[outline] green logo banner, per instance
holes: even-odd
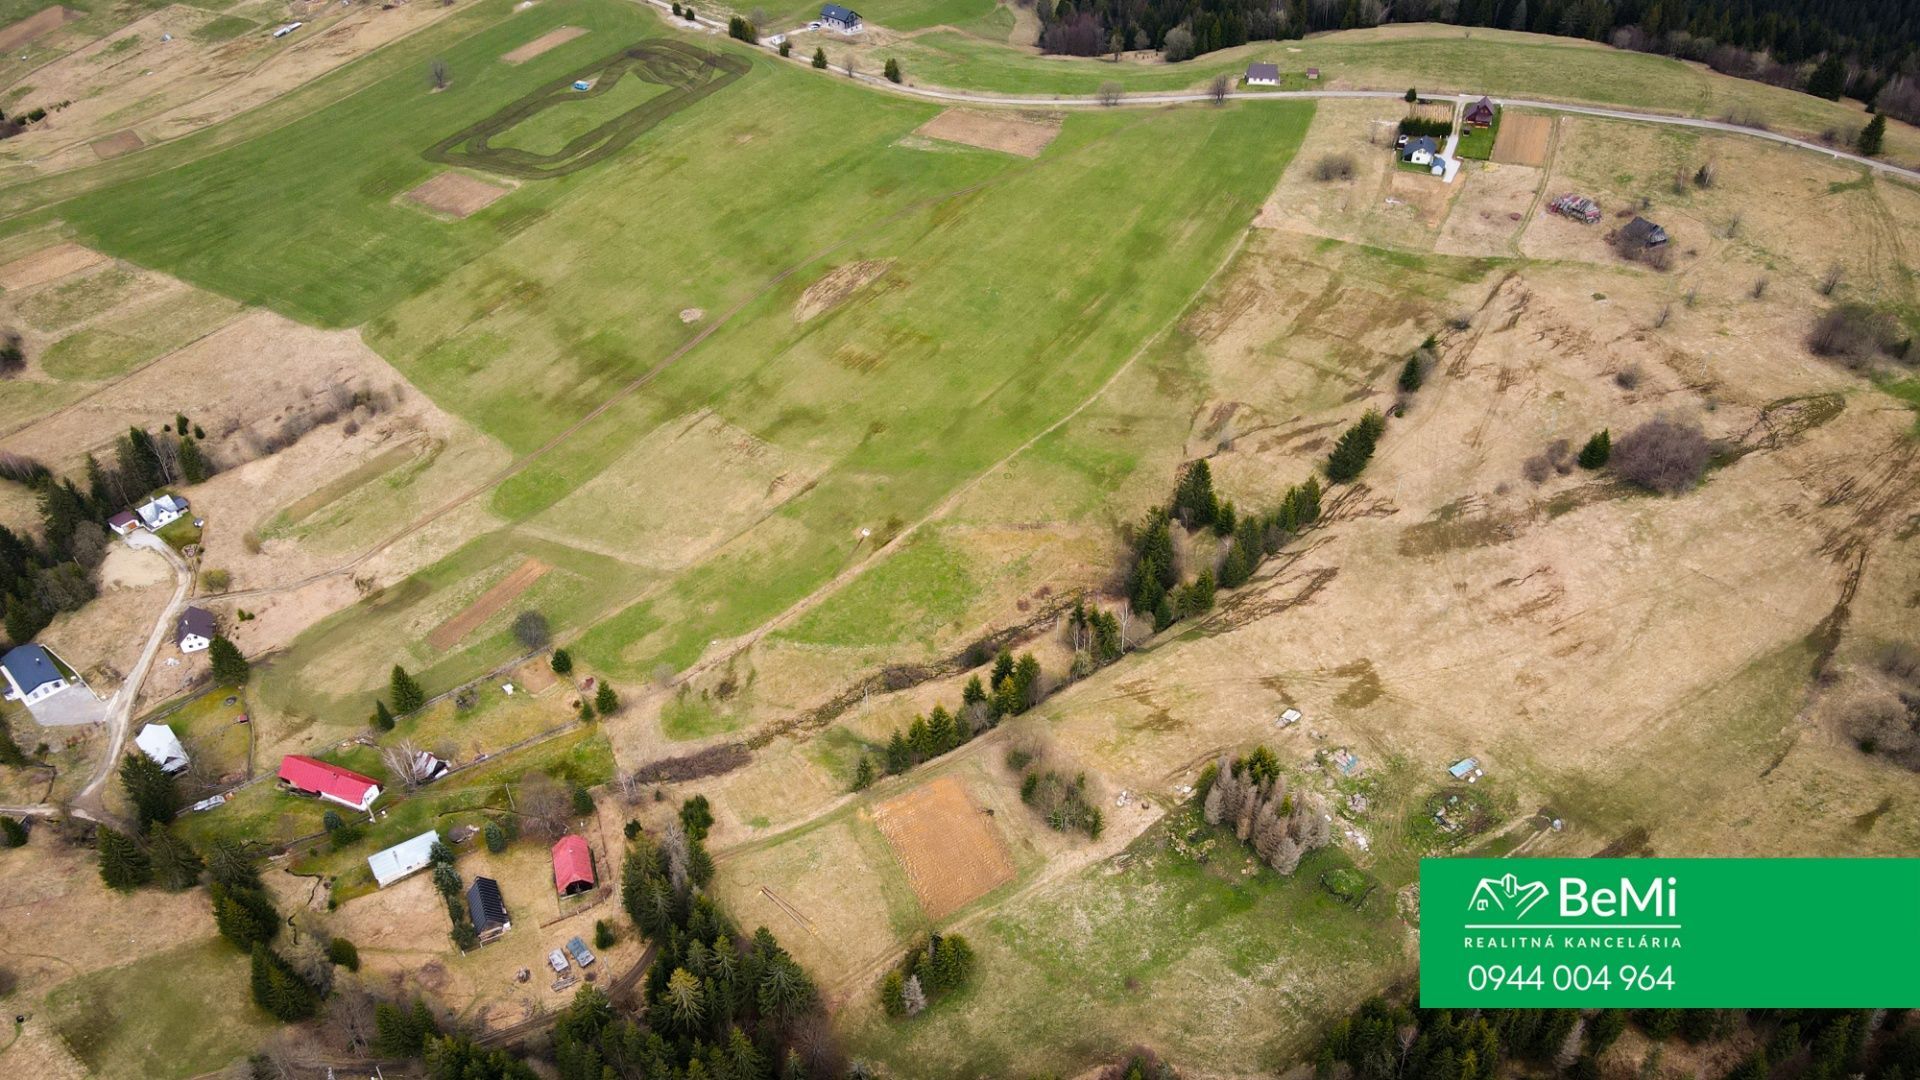
[[[1421,860],[1420,1004],[1424,1007],[1920,1007],[1920,859],[1438,859]]]

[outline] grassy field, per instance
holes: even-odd
[[[1322,875],[1351,876],[1351,864],[1335,850],[1315,853],[1285,880],[1264,869],[1247,875],[1239,842],[1222,832],[1207,864],[1174,840],[1214,834],[1189,810],[1146,832],[1120,859],[1050,882],[963,929],[981,958],[973,986],[909,1023],[887,1020],[865,1001],[850,1036],[853,1051],[895,1069],[933,1077],[1067,1073],[1139,1043],[1152,1046],[1168,1059],[1239,1076],[1282,1069],[1327,1016],[1356,999],[1382,974],[1404,966],[1391,891],[1374,888],[1356,909],[1321,884]]]
[[[60,985],[45,1001],[51,1022],[93,1076],[117,1080],[190,1077],[251,1054],[277,1024],[245,1000],[248,958],[223,939],[214,939],[135,959],[123,966],[89,974]]]
[[[1618,105],[1653,111],[1706,117],[1749,116],[1774,128],[1814,136],[1832,127],[1851,137],[1868,119],[1856,102],[1834,103],[1785,89],[1714,74],[1701,66],[1650,54],[1627,52],[1580,40],[1488,29],[1429,24],[1411,24],[1317,35],[1298,42],[1260,42],[1207,54],[1179,65],[1050,59],[961,33],[930,32],[879,50],[898,57],[909,79],[922,84],[1006,93],[1088,95],[1109,80],[1135,91],[1202,90],[1216,73],[1239,74],[1253,61],[1277,62],[1284,77],[1317,66],[1323,73],[1318,88],[1402,89],[1410,84],[1425,92],[1467,93]],[[1920,131],[1895,122],[1888,134],[1888,151],[1895,157],[1920,156]]]

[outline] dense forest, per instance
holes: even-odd
[[[1882,108],[1906,120],[1920,116],[1920,82],[1914,81],[1916,31],[1920,31],[1920,0],[1401,0],[1390,5],[1382,0],[1056,0],[1036,0],[1043,25],[1040,46],[1050,52],[1092,56],[1129,49],[1160,49],[1173,61],[1257,40],[1297,38],[1312,32],[1373,26],[1386,22],[1439,22],[1520,30],[1608,42],[1622,48],[1673,55],[1710,64],[1717,70],[1834,98],[1844,93],[1868,102],[1883,94]]]

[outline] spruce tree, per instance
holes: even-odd
[[[902,73],[898,61],[893,58],[887,58],[883,70],[884,77],[897,85],[902,82]]]
[[[1336,482],[1352,480],[1363,471],[1374,452],[1378,437],[1384,429],[1384,420],[1378,412],[1370,411],[1340,436],[1329,456],[1326,466],[1327,476]]]
[[[216,880],[209,890],[216,927],[222,936],[243,949],[249,948],[258,943],[271,941],[278,933],[281,920],[270,899],[261,889],[239,885],[227,885]]]
[[[1251,572],[1248,565],[1248,560],[1241,545],[1236,542],[1230,549],[1223,563],[1219,579],[1221,587],[1231,589],[1240,587],[1249,579]]]
[[[603,679],[597,688],[594,705],[602,715],[611,715],[618,706],[618,697],[610,683]]]
[[[312,986],[286,961],[264,944],[255,943],[251,956],[251,988],[254,1001],[278,1020],[289,1023],[310,1018],[318,1010],[318,995]]]
[[[823,70],[827,68],[828,64],[828,59],[823,48],[817,47],[815,53],[812,58],[811,63],[813,68]]]
[[[872,785],[875,778],[873,765],[871,760],[864,752],[857,763],[852,784],[852,790],[857,791],[863,790]]]
[[[152,822],[170,822],[177,812],[181,802],[175,778],[144,753],[136,751],[123,759],[119,772],[121,783],[133,807],[137,820],[143,828]]]
[[[1577,458],[1578,465],[1583,469],[1596,470],[1605,466],[1611,457],[1610,432],[1604,429],[1591,437],[1583,446]]]
[[[1203,459],[1191,464],[1183,474],[1176,489],[1172,511],[1189,529],[1212,525],[1219,510],[1217,498],[1212,485],[1210,465]]]
[[[1873,118],[1862,130],[1857,141],[1857,149],[1861,155],[1871,157],[1881,153],[1887,120],[1883,114],[1876,114]]]
[[[572,660],[567,650],[557,647],[553,652],[550,659],[550,667],[557,674],[566,675],[572,671]]]
[[[176,836],[161,822],[154,822],[148,825],[145,836],[147,852],[151,863],[155,882],[171,891],[181,891],[198,884],[204,865],[203,860],[187,842]]]
[[[197,484],[203,482],[210,475],[211,469],[196,440],[190,436],[184,436],[179,440],[178,459],[183,480],[189,484]]]
[[[1422,370],[1420,357],[1416,354],[1408,358],[1403,367],[1398,380],[1399,390],[1408,393],[1416,392],[1424,382],[1424,374]]]
[[[0,846],[15,848],[23,846],[28,842],[28,832],[22,821],[9,815],[0,815]]]
[[[1846,79],[1846,65],[1840,54],[1836,51],[1830,53],[1812,72],[1806,90],[1810,95],[1836,102],[1843,95]]]
[[[132,838],[104,825],[96,827],[96,844],[101,878],[108,887],[119,890],[129,890],[148,883],[152,878],[152,866],[146,854]]]
[[[21,767],[30,763],[26,754],[19,746],[12,733],[10,724],[6,717],[0,715],[0,765],[12,767]]]
[[[912,749],[900,729],[895,729],[888,744],[886,753],[887,771],[892,774],[904,773],[912,764]]]
[[[213,676],[218,684],[231,687],[245,686],[250,676],[250,664],[233,643],[222,635],[215,635],[208,650]]]
[[[395,714],[403,716],[420,709],[425,703],[425,694],[421,687],[403,667],[397,664],[393,667],[390,677],[390,695]]]
[[[376,699],[374,714],[371,718],[371,726],[382,732],[392,731],[395,726],[395,718],[383,699]]]

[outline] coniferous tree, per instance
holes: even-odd
[[[371,726],[382,732],[392,731],[395,726],[395,718],[383,699],[376,699],[374,712],[371,718]]]
[[[1856,144],[1860,155],[1871,157],[1881,154],[1886,125],[1885,114],[1876,114],[1861,131]]]
[[[1399,390],[1408,393],[1416,392],[1424,382],[1424,373],[1422,368],[1420,355],[1416,354],[1409,357],[1403,366],[1398,381]]]
[[[133,807],[137,820],[143,828],[152,822],[170,822],[177,812],[181,802],[175,778],[144,752],[134,752],[123,759],[119,772],[121,783]]]
[[[597,710],[603,715],[610,715],[618,706],[618,696],[610,683],[603,678],[597,689],[594,703]]]
[[[900,729],[895,729],[887,746],[886,755],[887,771],[892,774],[900,774],[912,766],[912,748]]]
[[[233,687],[244,686],[250,677],[250,664],[233,643],[222,635],[215,634],[208,651],[213,677],[218,684]]]
[[[197,442],[192,436],[183,436],[179,441],[178,460],[183,480],[189,484],[197,484],[203,482],[211,473],[210,467]]]
[[[209,889],[216,927],[222,936],[243,949],[258,943],[270,941],[278,934],[280,918],[267,894],[259,888],[221,882],[216,880]]]
[[[1578,465],[1583,469],[1596,470],[1605,466],[1610,458],[1611,450],[1609,430],[1604,429],[1594,435],[1584,444],[1577,458]]]
[[[898,84],[902,82],[902,72],[897,59],[887,58],[883,70],[884,77],[891,82]]]
[[[1384,418],[1377,412],[1371,410],[1339,437],[1326,463],[1327,476],[1336,482],[1354,479],[1362,472],[1373,455],[1379,436],[1384,430]]]
[[[1841,97],[1845,88],[1847,71],[1844,59],[1836,52],[1830,52],[1810,75],[1806,91],[1810,95],[1836,101]]]
[[[875,778],[874,769],[871,758],[863,753],[857,763],[852,784],[852,790],[857,791],[863,790],[872,785]]]
[[[1213,525],[1219,510],[1219,504],[1212,484],[1210,466],[1204,458],[1191,464],[1183,474],[1176,489],[1173,504],[1173,513],[1190,529]]]
[[[20,767],[30,764],[30,760],[14,739],[9,721],[4,716],[0,716],[0,765],[12,767]]]
[[[572,662],[570,654],[566,649],[556,648],[550,658],[550,667],[556,674],[567,675],[572,671]]]
[[[813,68],[823,70],[827,68],[828,64],[828,59],[822,47],[817,47],[815,53],[812,58],[811,63]]]
[[[0,845],[10,849],[25,846],[29,838],[26,827],[21,820],[9,815],[0,815]]]
[[[399,715],[404,716],[421,708],[425,703],[425,694],[421,687],[403,667],[397,664],[393,667],[390,677],[390,691],[394,712]]]
[[[101,878],[108,887],[119,890],[129,890],[148,883],[152,878],[152,866],[146,854],[132,838],[105,825],[96,827],[96,844]]]
[[[257,943],[252,946],[250,983],[253,1001],[277,1019],[289,1023],[306,1019],[314,1015],[318,1008],[319,996],[313,987],[285,960],[263,943]]]
[[[146,848],[152,867],[154,882],[171,891],[180,891],[191,887],[199,882],[205,864],[196,851],[184,840],[176,836],[162,823],[157,821],[148,825],[145,836]]]

